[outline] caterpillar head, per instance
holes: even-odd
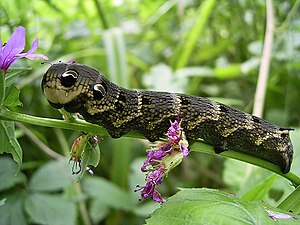
[[[72,112],[78,112],[78,109],[82,108],[82,107],[86,101],[91,100],[95,101],[100,100],[106,96],[107,90],[107,80],[97,70],[87,66],[78,64],[73,64],[59,63],[51,65],[43,77],[42,84],[42,89],[49,103],[55,108],[60,108],[64,107],[67,111]]]

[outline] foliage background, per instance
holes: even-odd
[[[200,9],[202,1],[165,0],[126,1],[68,0],[64,1],[52,0],[2,0],[0,4],[1,39],[6,41],[17,26],[21,25],[27,28],[27,47],[36,36],[40,38],[39,52],[49,56],[52,62],[76,60],[81,63],[95,67],[113,81],[124,87],[173,91],[209,97],[251,113],[255,91],[265,27],[265,2],[258,0],[254,1],[246,0],[212,1],[211,7],[202,13]],[[24,152],[21,172],[16,176],[17,167],[8,154],[0,157],[0,200],[6,198],[5,205],[0,207],[0,224],[33,224],[37,223],[58,224],[139,224],[160,205],[150,201],[139,201],[139,194],[134,192],[135,185],[144,183],[144,177],[139,170],[146,155],[147,141],[125,138],[114,140],[108,137],[100,144],[101,152],[101,161],[93,177],[87,175],[79,183],[71,174],[71,169],[67,165],[70,146],[80,132],[48,128],[23,124],[17,124],[18,139]],[[270,72],[267,89],[264,118],[284,127],[299,127],[300,117],[299,95],[300,83],[299,75],[300,61],[300,26],[298,1],[274,1],[275,31]],[[220,189],[241,196],[270,175],[268,171],[222,157],[198,153],[193,153],[174,171],[168,177],[160,189],[164,196],[170,196],[178,191],[177,187],[206,187]],[[43,117],[62,118],[58,111],[50,107],[41,91],[40,84],[42,76],[49,65],[41,65],[36,61],[17,61],[13,67],[21,72],[16,84],[21,91],[21,100],[23,105],[12,110]],[[278,178],[262,199],[275,206],[293,190],[285,179]],[[299,130],[293,133],[294,146],[299,146]],[[201,24],[196,23],[204,17],[208,18],[201,31]],[[296,148],[294,164],[299,165]],[[56,151],[59,155],[49,156],[49,152]],[[299,167],[292,169],[296,174],[300,174]]]

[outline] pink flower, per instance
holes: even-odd
[[[26,31],[24,27],[20,26],[15,30],[15,31],[7,42],[7,43],[2,46],[2,41],[0,38],[0,70],[5,71],[7,71],[11,65],[13,63],[18,59],[23,58],[27,58],[31,60],[35,60],[37,57],[41,58],[48,61],[48,57],[42,54],[33,54],[36,50],[38,46],[38,42],[39,40],[38,38],[33,41],[31,48],[28,52],[24,53],[22,53],[25,47],[25,41]]]
[[[165,171],[165,169],[163,168],[158,168],[160,169],[155,170],[148,175],[146,185],[144,186],[137,186],[139,189],[135,191],[141,191],[141,197],[144,199],[148,198],[146,197],[150,197],[155,201],[161,203],[165,202],[165,199],[162,198],[159,192],[155,189],[157,185],[161,184],[162,182]]]
[[[141,167],[141,171],[147,173],[146,178],[146,184],[143,186],[137,186],[138,190],[135,191],[140,191],[142,199],[146,199],[148,197],[152,198],[154,201],[162,203],[166,200],[162,198],[160,194],[155,187],[161,184],[164,176],[172,169],[181,163],[182,159],[186,157],[189,153],[187,140],[186,140],[184,132],[178,119],[173,122],[170,126],[167,133],[168,141],[162,143],[158,143],[156,147],[152,149],[148,150],[148,156]]]

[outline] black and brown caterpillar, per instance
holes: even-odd
[[[247,153],[266,160],[278,165],[283,173],[289,172],[293,154],[293,147],[289,135],[290,128],[282,128],[255,116],[205,98],[182,94],[134,90],[129,90],[118,86],[107,79],[95,69],[84,65],[59,63],[51,66],[45,74],[42,81],[42,88],[45,95],[51,105],[56,108],[62,108],[71,113],[80,113],[86,121],[100,125],[106,128],[110,135],[114,138],[118,138],[131,131],[142,133],[149,141],[156,141],[165,134],[170,124],[170,120],[173,121],[179,117],[182,122],[182,126],[186,134],[187,139],[192,140],[202,139],[214,146],[217,153],[230,149]]]

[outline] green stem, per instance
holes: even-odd
[[[9,120],[16,121],[24,123],[29,123],[35,125],[50,127],[82,131],[88,133],[106,135],[108,135],[106,129],[100,126],[86,122],[82,120],[76,120],[72,122],[62,120],[45,118],[37,117],[19,113],[3,109],[0,113],[0,120]],[[244,153],[230,150],[220,153],[220,155],[253,164],[271,171],[278,174],[283,177],[287,179],[296,187],[300,186],[300,178],[294,174],[290,172],[286,174],[283,174],[278,166],[269,162]],[[204,142],[199,140],[191,145],[191,151],[206,153],[215,155],[213,148],[213,146],[209,145]],[[125,135],[127,137],[143,139],[144,138],[142,135],[134,133],[129,133]]]
[[[73,122],[62,120],[54,119],[38,117],[19,113],[10,111],[6,109],[3,109],[0,113],[0,119],[3,120],[8,120],[15,121],[23,123],[27,123],[40,126],[59,128],[65,129],[76,130],[82,131],[87,133],[100,134],[106,135],[108,134],[106,130],[104,128],[94,124],[91,124],[82,120],[71,121]]]
[[[279,167],[272,163],[267,161],[241,152],[230,150],[221,153],[219,154],[223,156],[252,164],[266,169],[278,174],[283,177],[287,179],[296,187],[300,186],[300,177],[299,177],[294,174],[290,172],[286,174],[282,173]],[[216,155],[216,154],[213,149],[213,146],[207,144],[202,141],[196,141],[191,147],[191,151],[206,153]]]
[[[1,71],[0,78],[0,105],[1,107],[5,98],[5,72],[3,71]]]
[[[94,3],[96,7],[97,12],[100,18],[100,20],[102,24],[104,29],[108,29],[110,27],[107,18],[106,20],[105,9],[104,11],[101,4],[98,0],[94,0]]]

